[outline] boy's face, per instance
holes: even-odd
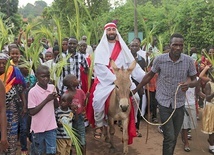
[[[79,80],[75,77],[71,78],[70,84],[71,82],[72,86],[76,87],[79,86]]]
[[[44,69],[44,70],[38,72],[36,75],[38,82],[39,85],[42,86],[46,87],[50,80],[50,73],[48,69]]]
[[[68,41],[62,41],[62,50],[65,51],[68,49]]]
[[[68,108],[70,104],[68,103],[67,98],[63,95],[61,98],[60,105],[62,109],[64,108]]]
[[[10,52],[10,56],[13,61],[14,62],[18,62],[20,56],[20,52],[18,48],[12,48]]]
[[[80,53],[86,54],[84,53],[86,53],[87,45],[88,44],[81,44],[79,47],[79,49]]]
[[[76,39],[72,38],[70,38],[68,42],[68,49],[70,53],[75,53],[76,51],[76,49],[78,45],[78,41]]]
[[[51,52],[47,52],[45,55],[45,60],[47,61],[53,59],[53,54]]]
[[[138,42],[134,41],[133,41],[130,46],[130,49],[132,53],[137,53],[139,49],[139,45]]]
[[[56,51],[53,51],[54,56],[57,56],[60,52],[58,50],[54,50]]]
[[[28,76],[29,72],[29,69],[26,67],[21,67],[23,68],[19,68],[21,72],[24,77]]]

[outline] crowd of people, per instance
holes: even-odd
[[[214,72],[211,60],[214,54],[214,49],[211,45],[207,51],[203,49],[201,54],[197,53],[196,48],[192,48],[189,55],[183,53],[184,41],[184,37],[180,34],[173,34],[170,38],[169,43],[164,49],[162,54],[156,46],[157,40],[154,36],[152,44],[142,45],[140,38],[134,38],[128,46],[123,39],[120,34],[115,23],[107,23],[104,27],[104,33],[98,44],[91,46],[87,44],[87,36],[83,36],[80,41],[73,37],[63,39],[60,47],[56,41],[51,48],[46,38],[42,39],[40,43],[43,49],[39,54],[39,64],[38,66],[26,57],[21,39],[24,32],[21,30],[18,39],[14,39],[14,42],[5,47],[0,54],[0,98],[0,129],[1,133],[0,150],[0,154],[4,154],[15,155],[17,150],[17,143],[19,140],[21,147],[21,155],[31,154],[32,155],[42,154],[55,155],[72,155],[73,141],[68,131],[74,132],[79,143],[81,154],[86,155],[86,134],[87,120],[95,127],[93,136],[97,140],[101,139],[104,129],[107,125],[105,109],[106,101],[112,91],[115,87],[114,82],[117,78],[112,71],[110,64],[110,60],[114,60],[116,66],[127,69],[131,63],[135,60],[137,64],[131,75],[132,84],[130,88],[132,92],[131,100],[134,106],[136,135],[138,137],[143,137],[139,131],[142,118],[151,112],[152,116],[151,120],[154,124],[160,122],[164,124],[160,126],[163,136],[163,144],[162,155],[173,155],[179,133],[184,144],[184,151],[188,152],[191,151],[188,139],[190,139],[189,130],[197,128],[198,108],[203,108],[202,123],[202,132],[209,135],[208,141],[210,153],[214,154],[214,123],[213,119],[214,115]],[[27,46],[30,47],[34,41],[32,37],[27,39]],[[29,151],[27,138],[31,142],[30,151]],[[60,74],[51,73],[52,70],[60,72]],[[61,67],[57,66],[63,61],[65,61]],[[93,74],[89,74],[91,69],[93,69]],[[150,111],[146,110],[148,105]],[[140,106],[141,111],[137,110]],[[62,50],[58,49],[62,46]]]

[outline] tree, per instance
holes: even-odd
[[[43,1],[36,1],[34,4],[33,6],[33,4],[29,3],[25,6],[23,8],[19,8],[19,12],[23,17],[24,18],[32,17],[34,18],[38,16],[41,16],[44,10],[47,6],[47,3]]]
[[[9,19],[7,23],[5,24],[10,25],[12,25],[13,28],[12,29],[13,33],[18,33],[20,26],[22,22],[20,15],[17,13],[18,9],[18,0],[0,0],[0,11],[3,15],[3,20]]]

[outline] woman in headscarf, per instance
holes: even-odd
[[[17,146],[18,123],[19,117],[19,112],[21,107],[23,111],[25,110],[26,112],[26,107],[22,107],[24,106],[22,100],[26,104],[23,91],[25,87],[25,84],[24,79],[20,71],[17,67],[10,65],[10,63],[9,56],[3,53],[0,53],[0,78],[3,83],[4,83],[6,94],[6,108],[7,122],[8,120],[7,127],[7,133],[9,145],[9,147],[5,154],[15,155],[16,154]]]

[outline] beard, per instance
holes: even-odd
[[[112,40],[111,41],[116,39],[117,34],[109,34],[107,35],[106,35],[108,40]]]

